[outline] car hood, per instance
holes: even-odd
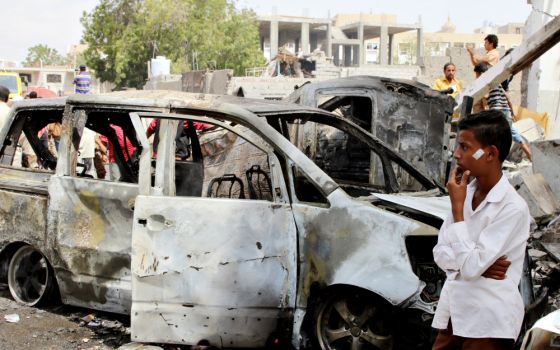
[[[401,194],[388,194],[372,193],[371,196],[358,198],[361,200],[367,201],[376,206],[391,211],[400,213],[439,229],[451,211],[449,196],[442,196],[439,191],[435,190],[430,191]]]

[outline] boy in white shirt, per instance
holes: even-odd
[[[521,329],[524,313],[524,306],[518,287],[521,278],[527,239],[529,235],[530,215],[527,205],[501,172],[502,163],[508,155],[512,140],[509,124],[501,111],[489,110],[467,116],[459,121],[459,132],[454,157],[458,165],[452,172],[447,186],[452,206],[452,213],[445,221],[439,233],[438,242],[433,251],[435,262],[445,271],[447,276],[432,325],[439,330],[433,349],[512,349]],[[467,185],[469,176],[476,178]]]

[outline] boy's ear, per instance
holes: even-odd
[[[488,147],[487,159],[490,161],[492,161],[496,159],[499,159],[499,151],[495,145],[492,145]]]

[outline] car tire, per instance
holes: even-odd
[[[31,246],[26,245],[18,249],[12,257],[9,264],[8,271],[8,284],[10,292],[16,302],[29,306],[35,306],[46,303],[51,300],[55,290],[54,273],[52,268],[43,254],[39,251]]]
[[[392,313],[388,304],[382,299],[373,294],[362,291],[351,291],[345,290],[332,293],[318,303],[316,310],[313,325],[313,348],[324,350],[393,350],[393,333],[391,325],[391,317]]]

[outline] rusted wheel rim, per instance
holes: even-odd
[[[50,278],[48,264],[44,256],[31,246],[26,246],[21,248],[15,253],[10,262],[8,273],[8,282],[10,291],[13,298],[20,303],[32,306],[37,304],[45,294]]]
[[[354,293],[356,294],[337,295],[324,304],[318,315],[317,330],[319,344],[323,350],[388,350],[392,349],[393,341],[392,336],[386,324],[384,312],[376,305],[373,299],[362,293]]]

